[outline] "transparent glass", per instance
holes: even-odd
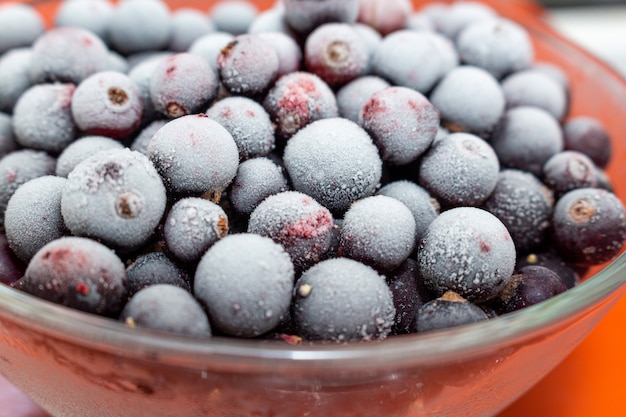
[[[120,323],[60,307],[0,285],[0,372],[54,416],[122,416],[301,417],[345,417],[493,416],[524,393],[551,370],[579,344],[624,293],[626,277],[626,256],[622,255],[603,269],[597,269],[580,285],[542,304],[485,322],[429,334],[398,336],[380,342],[292,346],[275,341],[220,338],[201,340],[129,328]],[[559,64],[568,74],[572,83],[572,115],[589,115],[602,120],[613,139],[614,157],[609,169],[618,195],[626,195],[625,167],[626,145],[626,83],[606,65],[554,33],[541,19],[541,9],[529,2],[489,1],[500,13],[523,24],[532,34],[539,60]]]

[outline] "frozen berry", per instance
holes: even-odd
[[[361,110],[363,106],[369,99],[371,95],[391,85],[388,82],[377,76],[362,76],[350,82],[338,90],[336,95],[337,103],[339,111],[339,115],[352,121],[358,123]]]
[[[351,24],[355,22],[357,18],[359,10],[359,0],[286,0],[284,1],[285,15],[285,19],[289,26],[301,35],[306,35],[322,24],[335,22]]]
[[[368,134],[354,122],[340,118],[318,120],[301,130],[289,140],[284,152],[284,162],[293,185],[294,189],[309,195],[333,212],[345,212],[354,201],[373,194],[381,178],[382,172],[382,162],[376,148]]]
[[[39,37],[32,45],[32,56],[30,72],[32,79],[36,82],[65,82],[77,84],[93,74],[109,67],[109,52],[107,47],[101,39],[88,30],[75,27],[62,27],[49,30]]]
[[[142,289],[152,285],[163,284],[174,285],[191,292],[190,278],[187,273],[173,262],[168,256],[161,252],[150,252],[140,256],[131,263],[126,269],[127,279],[126,284],[128,291],[128,296],[131,297],[136,293]]]
[[[32,48],[18,48],[11,50],[0,56],[0,79],[4,81],[0,85],[0,111],[12,113],[15,104],[23,93],[32,86],[32,82],[30,75],[30,68],[32,56]]]
[[[168,189],[175,192],[208,193],[215,192],[219,193],[227,187],[235,176],[239,161],[239,156],[236,144],[228,131],[218,123],[203,114],[180,117],[169,122],[156,132],[150,142],[148,148],[149,157],[163,178],[165,184]]]
[[[554,208],[551,233],[553,242],[559,253],[568,261],[578,264],[595,265],[609,261],[619,253],[626,240],[626,222],[623,204],[614,194],[598,188],[579,188],[571,191],[562,196],[557,202]]]
[[[294,270],[289,256],[280,245],[268,238],[254,234],[241,233],[228,236],[213,245],[202,258],[196,270],[194,285],[194,294],[205,306],[212,326],[225,334],[243,337],[254,337],[270,331],[279,324],[288,313],[294,281]]]
[[[61,237],[67,232],[61,213],[61,195],[65,182],[64,178],[52,176],[44,176],[27,181],[17,189],[9,201],[5,212],[4,223],[7,238],[11,248],[19,258],[26,262],[42,247],[51,241]]]
[[[72,114],[78,128],[90,135],[101,135],[116,138],[123,138],[130,135],[139,127],[143,113],[144,103],[138,86],[127,75],[113,71],[103,71],[90,76],[78,85],[74,94],[71,105]]]
[[[542,266],[527,266],[520,269],[503,289],[494,301],[496,309],[504,313],[515,311],[541,302],[553,297],[558,294],[564,292],[567,288],[555,272]]]
[[[419,273],[419,266],[415,260],[408,258],[397,268],[387,274],[387,283],[391,291],[396,313],[392,334],[400,334],[415,333],[417,330],[416,325],[417,311],[421,306],[435,298],[429,290],[424,286],[423,281]]]
[[[242,0],[220,0],[211,9],[209,15],[213,21],[218,31],[231,33],[235,35],[239,35],[247,32],[248,28],[259,12],[257,8],[253,2]]]
[[[566,263],[557,253],[550,251],[531,253],[517,259],[516,270],[518,271],[527,266],[541,266],[549,269],[556,273],[567,288],[572,288],[580,283],[581,275],[579,272],[579,268]]]
[[[114,149],[121,149],[124,147],[119,141],[103,136],[85,136],[68,145],[58,157],[56,167],[56,175],[62,177],[67,177],[70,172],[81,162],[101,150]]]
[[[187,52],[202,57],[210,64],[212,69],[218,74],[217,58],[221,50],[229,44],[235,38],[232,34],[224,32],[212,32],[197,39],[191,44]]]
[[[13,116],[13,128],[17,142],[22,146],[54,153],[59,153],[70,143],[75,139],[77,129],[72,115],[71,107],[76,87],[72,84],[56,84],[38,84],[31,87],[22,94],[15,106]]]
[[[264,108],[268,111],[272,120],[276,125],[276,134],[279,139],[288,139],[305,126],[317,120],[338,116],[338,110],[335,95],[328,85],[316,75],[306,72],[294,72],[280,78],[268,93],[263,103]]]
[[[0,5],[0,55],[11,49],[30,45],[39,36],[44,32],[45,28],[43,20],[35,8],[28,4],[24,4],[15,2],[6,2]]]
[[[18,146],[13,130],[12,121],[12,117],[7,114],[0,112],[0,158],[13,151],[17,150]]]
[[[407,26],[408,19],[412,10],[412,4],[410,0],[359,0],[359,10],[358,21],[374,28],[384,36],[392,32],[403,29]]]
[[[612,151],[611,141],[608,133],[600,121],[591,117],[579,116],[570,119],[565,122],[563,126],[564,140],[564,146],[566,150],[572,150],[581,152],[587,155],[599,168],[605,168],[610,160]]]
[[[350,25],[342,23],[328,23],[318,27],[307,37],[304,49],[304,57],[307,70],[317,75],[332,87],[340,86],[360,76],[365,74],[369,61],[367,46],[362,38]]]
[[[391,165],[403,165],[414,161],[429,148],[437,132],[439,125],[439,113],[426,97],[414,90],[404,87],[389,87],[373,93],[362,107],[359,117],[359,123],[369,134],[378,148],[383,160]]]
[[[143,289],[136,293],[127,303],[120,316],[120,320],[124,322],[131,327],[138,327],[198,337],[206,337],[211,335],[211,330],[207,315],[197,300],[187,291],[181,288],[167,284],[157,284]]]
[[[217,66],[221,81],[225,88],[231,93],[251,97],[263,95],[271,86],[277,78],[280,62],[277,53],[270,43],[258,35],[239,35],[221,50],[217,57]]]
[[[365,198],[352,204],[349,210],[345,213],[340,231],[341,235],[340,253],[344,256],[354,259],[382,271],[388,271],[397,267],[408,258],[415,246],[415,220],[411,211],[401,201],[382,195],[378,195]]]
[[[231,203],[237,212],[245,214],[250,214],[265,198],[288,190],[288,184],[281,167],[277,165],[269,158],[253,158],[241,163],[238,168],[237,175],[233,181],[229,195]]]
[[[419,170],[419,182],[425,188],[444,206],[479,206],[486,200],[496,187],[500,165],[495,152],[488,143],[476,136],[468,133],[453,133],[438,141],[423,156]]]
[[[545,242],[550,225],[554,200],[551,191],[533,175],[524,171],[509,169],[504,169],[499,174],[497,185],[493,192],[482,206],[501,220],[509,231],[519,253],[525,253],[538,248]]]
[[[301,70],[303,55],[299,45],[292,37],[284,33],[276,32],[263,32],[257,34],[263,39],[270,43],[273,47],[278,55],[279,61],[278,77]]]
[[[487,315],[481,308],[465,299],[452,291],[448,291],[438,298],[428,302],[419,308],[416,315],[416,327],[418,332],[424,332],[444,329],[474,323],[488,319]]]
[[[372,59],[372,72],[388,80],[391,84],[411,88],[425,94],[429,92],[442,75],[442,60],[437,46],[427,34],[421,32],[406,30],[400,30],[387,35],[378,47]]]
[[[206,115],[220,124],[231,134],[237,146],[240,160],[242,161],[259,156],[266,156],[274,149],[275,143],[274,130],[269,115],[261,105],[249,98],[237,96],[225,98],[216,102],[206,111]]]
[[[24,267],[23,263],[17,258],[12,250],[9,246],[7,238],[4,233],[0,233],[0,284],[4,284],[13,286],[16,285],[21,285],[20,279],[23,277]]]
[[[539,177],[544,164],[549,158],[563,149],[563,135],[559,123],[551,114],[540,108],[528,106],[521,106],[506,110],[498,126],[491,139],[491,143],[503,167],[524,170],[530,172]]]
[[[54,175],[56,160],[45,152],[28,149],[12,151],[0,159],[0,224],[4,223],[4,214],[9,200],[19,186],[32,179],[47,175]]]
[[[149,124],[138,133],[133,140],[130,147],[133,150],[138,151],[148,156],[148,149],[149,143],[155,133],[169,121],[167,120],[161,119],[153,121]]]
[[[556,119],[560,121],[566,115],[568,108],[568,99],[566,90],[558,81],[543,72],[531,68],[513,73],[503,79],[501,84],[506,100],[506,107],[511,108],[521,106],[532,106],[540,108],[548,112]]]
[[[497,12],[488,5],[477,1],[460,1],[452,3],[435,14],[436,29],[452,40],[455,40],[461,31],[472,23],[479,22],[485,20],[490,20],[498,17]]]
[[[114,11],[114,5],[108,0],[63,0],[54,15],[54,27],[79,27],[91,31],[103,40],[107,42],[110,21]]]
[[[167,4],[161,0],[135,0],[120,2],[115,8],[109,24],[109,34],[111,43],[116,50],[126,55],[139,52],[164,49],[168,46],[172,33],[172,17]]]
[[[528,68],[532,63],[534,56],[534,48],[530,37],[526,29],[511,20],[500,18],[479,21],[468,26],[459,33],[456,43],[461,60],[466,64],[483,68],[492,74],[495,78],[499,79],[510,73]]]
[[[482,137],[488,137],[496,126],[505,109],[505,99],[503,91],[497,80],[485,70],[472,66],[460,66],[450,71],[433,90],[430,96],[431,103],[439,110],[443,125],[451,131],[456,132],[462,131],[472,133]]]
[[[543,166],[542,173],[543,182],[554,192],[557,198],[567,192],[576,188],[597,187],[597,173],[598,169],[590,158],[578,151],[570,151],[566,150],[555,154],[548,159]]]
[[[87,312],[116,318],[125,304],[127,294],[125,286],[126,275],[124,265],[118,256],[106,246],[93,240],[80,237],[62,237],[47,244],[36,253],[29,263],[24,276],[21,289],[26,292],[52,302]]]
[[[424,188],[413,182],[406,180],[399,180],[387,184],[376,193],[397,199],[407,206],[413,215],[416,223],[415,236],[415,242],[419,243],[423,235],[430,224],[438,216],[440,207],[438,202]]]
[[[305,194],[293,191],[287,191],[270,196],[261,202],[250,215],[248,226],[248,232],[272,238],[276,242],[282,245],[286,252],[290,255],[296,271],[304,270],[320,260],[329,248],[333,218],[330,211]]]
[[[346,342],[352,340],[365,340],[384,339],[390,334],[395,318],[395,310],[391,292],[383,277],[373,269],[354,260],[343,258],[337,258],[320,262],[306,271],[296,283],[294,290],[293,317],[298,334],[308,340],[326,340],[338,342]]]
[[[494,298],[509,280],[515,267],[516,251],[512,238],[504,225],[497,217],[482,209],[471,207],[459,207],[443,212],[431,223],[424,236],[418,249],[417,258],[424,281],[427,287],[439,295],[451,290],[473,302],[481,302]]]
[[[195,40],[209,33],[215,32],[216,28],[214,22],[205,14],[197,9],[189,8],[182,8],[173,12],[171,17],[172,31],[169,43],[168,50],[176,52],[186,52]]]
[[[175,257],[184,262],[193,262],[199,260],[209,247],[228,233],[229,228],[227,215],[220,206],[210,201],[199,198],[190,197],[178,200],[170,210],[165,220],[163,233],[168,248]]]
[[[98,152],[80,163],[69,173],[63,192],[61,205],[63,217],[68,228],[74,235],[98,239],[114,248],[125,249],[136,249],[150,238],[160,221],[165,209],[166,193],[162,182],[157,172],[146,156],[138,152],[127,149],[111,149]]]
[[[213,99],[217,96],[219,80],[207,61],[200,57],[189,53],[178,53],[164,59],[155,67],[150,77],[150,97],[155,110],[168,118],[174,118],[203,111]]]

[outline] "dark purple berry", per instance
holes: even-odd
[[[545,242],[550,225],[554,200],[552,192],[532,174],[520,170],[504,169],[499,174],[497,185],[493,192],[485,202],[483,208],[489,211],[502,221],[509,231],[519,253],[525,253],[538,248]]]
[[[116,318],[126,302],[127,293],[125,285],[126,277],[124,265],[118,256],[111,250],[102,244],[90,239],[79,237],[64,237],[50,242],[39,250],[31,260],[25,272],[21,287],[23,291],[52,302],[87,312]]]
[[[197,39],[192,43],[187,52],[204,58],[211,66],[214,71],[218,74],[217,58],[221,50],[236,38],[232,34],[223,32],[214,32],[205,35]]]
[[[408,19],[412,10],[412,4],[410,0],[359,0],[359,10],[358,21],[372,27],[384,36],[396,31],[404,29],[407,25]]]
[[[543,167],[542,172],[543,181],[555,194],[557,198],[569,191],[577,188],[596,187],[598,175],[597,174],[598,169],[590,158],[581,152],[566,150],[555,154],[546,161]]]
[[[12,122],[12,118],[10,115],[0,112],[0,158],[15,150],[19,149],[19,146],[16,140],[13,130]]]
[[[539,303],[555,296],[567,290],[566,286],[555,272],[545,267],[536,265],[538,266],[526,266],[520,269],[512,278],[494,301],[497,310],[502,313],[506,313],[518,310]]]
[[[522,257],[518,258],[516,265],[516,272],[527,266],[541,266],[549,269],[556,273],[567,288],[572,288],[580,282],[581,276],[579,272],[579,268],[574,267],[564,261],[560,256],[553,252],[539,252],[535,253],[531,253]]]
[[[392,334],[401,334],[414,333],[417,331],[416,324],[417,311],[421,306],[435,298],[429,290],[424,285],[419,272],[419,266],[415,260],[408,258],[399,267],[387,274],[387,283],[391,291],[396,313]]]
[[[567,261],[579,264],[594,265],[606,262],[615,257],[621,250],[626,240],[626,222],[623,205],[615,195],[605,190],[596,188],[579,188],[571,191],[563,195],[555,205],[552,222],[552,240],[559,253]]]
[[[21,285],[21,281],[19,281],[23,276],[25,266],[22,263],[16,256],[9,246],[7,238],[4,233],[0,233],[0,284],[11,285],[18,282],[20,283],[16,285]]]
[[[128,296],[131,297],[136,293],[142,289],[152,285],[163,284],[174,285],[191,292],[190,279],[186,272],[178,266],[166,255],[160,252],[150,252],[140,256],[131,263],[126,269],[127,279],[126,284],[128,291]]]
[[[357,18],[359,10],[359,0],[284,0],[285,16],[285,20],[291,28],[301,35],[306,35],[322,24],[335,22],[351,24],[355,22]]]
[[[579,116],[568,120],[563,124],[564,142],[565,150],[572,150],[581,152],[587,155],[599,168],[605,168],[610,160],[612,152],[611,140],[605,128],[599,120],[589,117]]]
[[[301,69],[303,57],[303,53],[298,44],[292,37],[284,33],[276,32],[263,32],[257,34],[263,39],[270,43],[273,47],[278,55],[279,61],[278,77],[299,71]]]
[[[161,119],[160,120],[156,120],[147,125],[147,126],[136,135],[130,146],[131,150],[137,151],[142,153],[147,156],[149,156],[148,148],[150,140],[151,140],[155,133],[170,120]]]
[[[448,291],[438,298],[428,302],[421,306],[417,311],[416,326],[418,332],[424,332],[445,329],[478,322],[489,319],[487,315],[481,308],[465,299],[453,291]]]

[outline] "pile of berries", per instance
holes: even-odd
[[[413,12],[409,0],[285,0],[262,12],[246,1],[221,1],[209,10],[171,9],[161,0],[128,0],[113,4],[105,0],[63,1],[47,31],[35,9],[23,4],[0,5],[0,269],[2,282],[46,300],[141,327],[201,337],[212,335],[334,341],[382,339],[390,335],[430,331],[484,320],[535,304],[575,286],[589,266],[607,263],[619,254],[626,239],[624,208],[604,171],[611,157],[611,141],[602,123],[590,117],[568,117],[570,87],[566,73],[550,63],[537,62],[527,30],[479,2],[435,3]]]

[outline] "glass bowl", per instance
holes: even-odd
[[[294,346],[270,340],[242,340],[218,337],[202,340],[125,327],[122,323],[67,309],[0,285],[0,373],[54,416],[134,416],[297,417],[341,417],[493,416],[523,394],[569,354],[578,345],[625,292],[626,255],[622,255],[606,267],[593,269],[582,284],[541,304],[480,323],[428,334],[397,336],[378,342]],[[613,139],[614,155],[608,170],[618,195],[626,196],[626,117],[626,83],[608,66],[556,34],[541,18],[541,9],[529,2],[488,1],[499,13],[524,25],[533,37],[538,60],[555,63],[565,70],[571,81],[571,116],[587,115],[601,119]],[[48,19],[53,8],[47,3]],[[273,2],[259,2],[264,8]],[[212,3],[204,2],[204,10]]]

